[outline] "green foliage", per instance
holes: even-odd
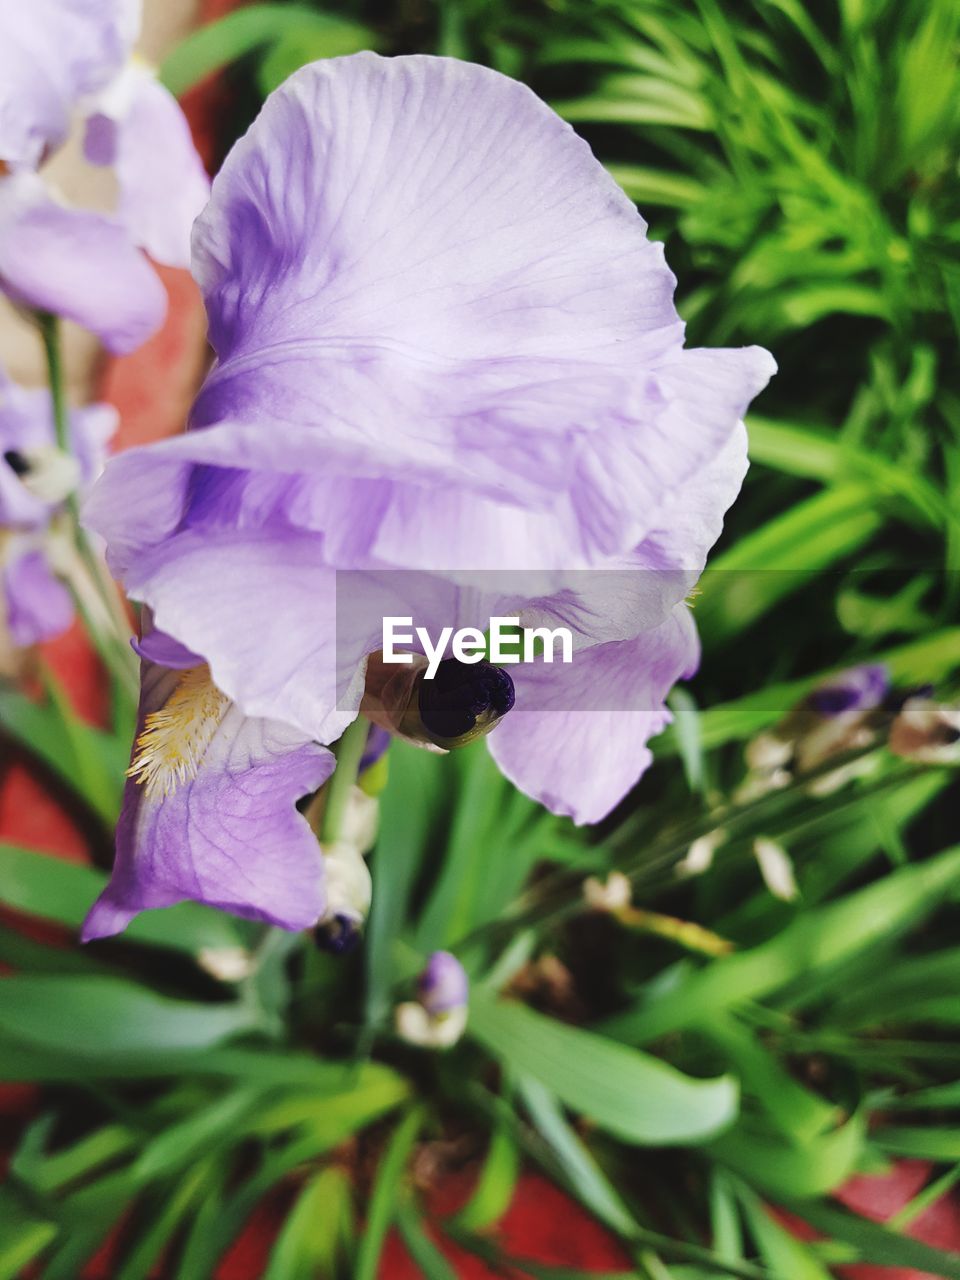
[[[538,1165],[622,1239],[639,1277],[696,1280],[721,1273],[756,1280],[825,1280],[833,1261],[873,1261],[960,1277],[960,1260],[909,1239],[904,1220],[882,1227],[840,1209],[830,1194],[852,1174],[916,1155],[937,1165],[926,1194],[952,1184],[960,1158],[959,887],[955,773],[908,767],[877,750],[862,773],[825,796],[800,785],[740,803],[744,746],[827,673],[862,660],[886,661],[898,686],[960,684],[960,391],[954,352],[960,330],[960,96],[956,63],[960,10],[951,0],[527,0],[446,0],[429,6],[338,0],[327,5],[253,4],[190,37],[163,65],[164,81],[180,92],[230,63],[256,96],[309,60],[368,47],[469,56],[527,80],[583,133],[665,243],[692,344],[765,344],[781,367],[749,425],[752,469],[694,606],[705,648],[701,674],[671,699],[677,722],[655,743],[656,767],[600,832],[578,831],[516,794],[479,745],[446,759],[394,744],[372,866],[376,891],[361,956],[339,958],[191,905],[142,916],[121,939],[83,951],[9,927],[0,932],[0,1042],[3,1078],[47,1086],[0,1195],[0,1280],[38,1259],[44,1278],[73,1277],[125,1212],[118,1280],[137,1280],[156,1265],[176,1280],[207,1277],[256,1204],[279,1189],[291,1203],[266,1276],[374,1277],[387,1233],[396,1226],[423,1275],[449,1280],[436,1229],[488,1262],[501,1258],[496,1230],[524,1163]],[[115,818],[129,741],[79,723],[51,685],[40,703],[0,690],[1,728],[108,826]],[[427,953],[452,948],[471,973],[473,1002],[466,1040],[435,1056],[399,1042],[391,1023]],[[74,932],[105,877],[30,849],[0,848],[0,905]],[[581,879],[615,868],[630,874],[637,905],[730,942],[731,954],[711,957],[636,922],[584,915]],[[451,1136],[473,1135],[479,1182],[460,1214],[433,1225],[409,1173],[420,1152],[441,1164]],[[799,896],[784,902],[767,891],[751,851],[758,836],[780,841],[795,867]],[[723,827],[725,841],[699,876],[676,873],[693,839]],[[771,1206],[786,1207],[829,1239],[811,1246],[791,1235]],[[217,954],[240,955],[246,977],[224,978]],[[559,1278],[577,1273],[523,1262],[522,1274]]]

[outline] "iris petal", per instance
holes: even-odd
[[[139,911],[190,899],[221,907],[239,915],[296,929],[313,926],[324,910],[322,859],[316,837],[295,806],[298,800],[316,790],[334,770],[334,756],[280,723],[247,717],[213,689],[203,671],[183,673],[144,663],[138,740],[117,833],[117,857],[111,882],[93,907],[82,930],[84,941],[120,932]],[[206,718],[190,720],[192,710]]]

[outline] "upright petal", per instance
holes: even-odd
[[[155,272],[131,241],[125,228],[115,219],[67,207],[52,198],[40,178],[30,173],[0,178],[0,287],[13,301],[33,311],[47,312],[71,319],[96,334],[110,352],[122,354],[136,349],[162,324],[166,309],[166,294]]]
[[[212,197],[195,229],[195,268],[207,299],[211,337],[220,359],[197,403],[193,422],[281,423],[322,441],[327,457],[314,485],[336,487],[363,510],[362,537],[338,545],[353,563],[388,563],[432,569],[477,566],[526,569],[594,564],[638,544],[663,498],[719,453],[773,365],[764,352],[684,352],[671,275],[632,205],[569,127],[525,87],[483,67],[428,57],[382,59],[367,53],[304,67],[274,95],[215,180]],[[340,522],[332,512],[326,531],[332,549]]]
[[[90,912],[81,935],[86,941],[120,932],[138,912],[192,898],[249,918],[300,930],[314,925],[324,910],[323,871],[319,845],[305,818],[296,810],[296,802],[321,786],[335,767],[332,754],[278,723],[244,716],[211,682],[206,667],[181,672],[144,663],[138,734],[117,833],[117,857],[111,881]]]
[[[93,163],[110,165],[115,171],[120,195],[115,213],[135,242],[161,264],[185,268],[190,266],[190,237],[193,223],[209,197],[210,182],[194,146],[190,130],[178,103],[147,66],[132,61],[115,83],[100,97],[87,121],[85,143],[86,157]]]
[[[608,814],[637,781],[652,759],[647,742],[671,721],[663,700],[678,677],[691,675],[699,658],[696,634],[689,608],[680,604],[662,625],[631,640],[602,644],[575,653],[572,665],[536,663],[511,668],[516,686],[516,707],[489,736],[489,749],[502,771],[518,788],[554,812],[572,817],[577,823],[596,823]]]

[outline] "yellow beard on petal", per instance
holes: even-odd
[[[154,799],[172,795],[180,785],[195,778],[203,758],[229,706],[229,699],[213,684],[208,667],[203,665],[185,671],[179,676],[176,687],[163,707],[147,716],[135,744],[133,759],[126,775],[144,786],[147,797]]]

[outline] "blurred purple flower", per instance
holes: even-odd
[[[12,168],[35,168],[67,138],[75,106],[83,98],[102,90],[120,70],[130,52],[139,27],[139,0],[6,0],[0,21],[0,159]]]
[[[447,1013],[468,1003],[469,997],[469,981],[461,963],[454,955],[446,951],[436,951],[430,956],[427,964],[418,981],[417,998],[430,1015],[434,1016]]]
[[[809,708],[821,716],[829,719],[855,712],[860,713],[875,709],[884,701],[890,688],[890,678],[888,668],[882,664],[864,664],[846,670],[822,682],[812,691],[807,700]]]
[[[357,714],[366,656],[381,646],[374,627],[345,625],[335,577],[347,569],[380,577],[384,595],[401,590],[395,569],[430,571],[434,620],[483,626],[508,603],[523,610],[523,625],[563,623],[574,631],[575,664],[513,667],[517,704],[488,739],[501,768],[522,790],[581,822],[599,820],[624,796],[650,760],[646,741],[669,721],[663,697],[698,661],[696,633],[686,601],[747,468],[743,412],[775,368],[763,350],[686,350],[672,296],[675,281],[635,209],[572,130],[524,86],[490,70],[446,58],[361,55],[306,66],[277,91],[226,161],[194,233],[194,258],[218,358],[183,438],[126,453],[112,464],[88,506],[87,519],[107,540],[112,564],[132,596],[151,606],[159,629],[208,661],[216,685],[249,716],[272,718],[323,744],[333,741]],[[476,570],[516,571],[538,582],[519,601],[476,578]]]
[[[68,627],[74,614],[70,593],[57,578],[50,564],[50,522],[61,504],[74,489],[89,484],[100,472],[107,442],[117,427],[117,414],[110,405],[93,405],[70,413],[72,457],[57,449],[50,392],[19,387],[0,370],[0,624],[0,629],[16,647],[24,647],[59,634]]]
[[[163,264],[188,267],[190,226],[209,194],[209,185],[178,104],[147,68],[130,59],[139,24],[138,0],[39,0],[35,3],[5,5],[0,14],[0,287],[18,304],[30,310],[66,316],[94,332],[109,350],[120,353],[136,348],[160,326],[165,313],[167,294],[139,249]],[[113,216],[77,209],[64,205],[35,171],[63,141],[75,113],[86,119],[85,152],[89,162],[114,168],[119,197]]]

